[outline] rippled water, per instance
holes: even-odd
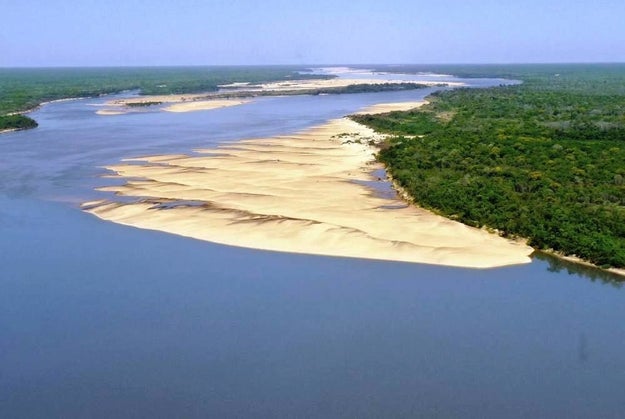
[[[276,253],[223,246],[104,222],[80,211],[79,203],[104,196],[93,187],[111,183],[101,166],[137,155],[184,152],[228,141],[293,132],[375,103],[420,99],[432,90],[365,94],[264,98],[244,106],[184,114],[150,112],[107,117],[94,114],[103,98],[49,104],[33,114],[41,127],[0,137],[0,418],[98,417],[621,417],[625,408],[625,300],[621,286],[613,277],[538,255],[531,265],[488,270],[472,270],[411,264]],[[492,79],[478,84],[500,84]]]

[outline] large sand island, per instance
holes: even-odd
[[[100,218],[135,227],[158,230],[223,244],[277,251],[485,268],[529,262],[532,249],[524,244],[508,240],[491,233],[463,225],[406,203],[399,197],[391,199],[379,196],[369,182],[380,181],[371,173],[381,166],[375,161],[373,144],[380,141],[380,136],[368,128],[343,117],[294,135],[245,140],[189,155],[166,155],[142,157],[107,168],[128,181],[125,185],[101,188],[126,197],[122,202],[107,200],[85,203],[84,209]],[[378,106],[375,110],[410,108],[417,104],[413,103]],[[137,197],[130,203],[128,197]]]

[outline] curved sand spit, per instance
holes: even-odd
[[[361,182],[377,182],[370,173],[378,166],[368,141],[379,141],[379,136],[367,128],[344,117],[297,134],[263,139],[246,140],[198,152],[194,155],[164,155],[132,159],[132,164],[122,164],[107,168],[128,180],[125,185],[106,187],[101,190],[136,198],[135,202],[98,201],[84,204],[85,210],[103,219],[141,228],[153,229],[223,244],[278,251],[483,268],[530,262],[532,248],[450,220],[413,206],[408,206],[400,198],[386,199],[378,196],[373,189]]]

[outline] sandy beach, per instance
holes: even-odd
[[[9,129],[4,129],[0,130],[0,134],[12,132],[19,131],[19,129],[15,128],[7,128]]]
[[[414,101],[410,102],[383,103],[370,106],[363,109],[356,114],[369,114],[384,113],[396,111],[407,111],[412,109],[417,108],[427,103],[427,101]]]
[[[379,134],[347,118],[341,118],[293,135],[244,140],[212,149],[197,150],[197,154],[148,156],[132,159],[126,163],[108,167],[114,174],[127,180],[125,185],[105,187],[101,190],[136,199],[117,203],[116,199],[85,203],[83,209],[103,219],[140,228],[152,229],[222,244],[277,251],[482,268],[527,263],[533,250],[524,244],[507,240],[496,235],[455,222],[406,203],[398,197],[391,199],[380,197],[373,186],[382,181],[373,177],[372,171],[380,167],[374,158],[375,148],[369,144],[381,140]],[[414,108],[415,101],[403,104]]]

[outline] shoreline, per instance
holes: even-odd
[[[6,116],[21,115],[25,115],[40,109],[45,105],[60,102],[61,102],[91,98],[95,96],[87,96],[83,97],[73,97],[58,99],[42,102],[31,108],[22,111],[18,111],[12,112],[5,114]],[[0,129],[0,135],[6,133],[20,131],[24,131],[37,128],[38,124],[35,126],[23,128]]]
[[[485,231],[473,228],[414,206],[407,206],[400,197],[384,198],[375,192],[376,179],[371,172],[384,167],[374,159],[375,144],[383,140],[383,136],[347,118],[336,119],[295,134],[244,140],[206,150],[198,150],[196,155],[162,155],[127,159],[131,162],[108,167],[116,177],[126,179],[125,185],[98,188],[125,197],[124,201],[102,200],[83,204],[84,210],[102,219],[140,228],[152,229],[222,244],[273,251],[420,263],[471,268],[489,268],[528,263],[533,249],[523,243],[515,242]],[[415,101],[398,106],[414,108]]]
[[[589,268],[595,269],[598,271],[615,275],[621,277],[625,282],[625,268],[603,268],[586,260],[573,255],[567,255],[552,249],[538,249],[534,248],[534,252],[541,252],[561,260]],[[402,108],[397,104],[391,103],[389,104],[377,104],[364,109],[356,113],[356,115],[371,113],[367,111],[374,111],[378,110],[378,113],[390,112],[395,110],[404,111],[410,110],[411,108]],[[386,173],[387,177],[393,186],[393,188],[402,199],[410,205],[420,206],[408,192],[400,185],[396,181],[387,171]],[[526,243],[529,239],[522,237],[509,238],[509,239],[521,243]],[[427,100],[419,102],[413,102],[419,106],[427,104]],[[487,230],[487,227],[482,228]],[[497,235],[497,232],[492,233]]]
[[[30,128],[10,128],[6,129],[2,129],[0,130],[0,134],[8,133],[13,132],[20,131],[28,129],[32,129]]]
[[[429,103],[427,100],[423,100],[419,101],[403,102],[386,103],[382,103],[369,106],[362,109],[355,113],[355,115],[361,115],[382,113],[386,113],[396,111],[406,111],[420,107]]]
[[[610,273],[622,277],[625,282],[625,268],[602,268],[588,261],[573,255],[566,255],[560,252],[555,251],[551,249],[541,250],[536,251],[540,251],[565,261],[591,268]]]
[[[9,112],[11,113],[6,114],[7,116],[16,115],[23,115],[29,113],[30,113],[39,109],[45,105],[55,103],[76,100],[90,98],[90,96],[86,97],[72,97],[68,98],[58,99],[47,101],[42,102],[31,108],[21,111]]]
[[[599,272],[612,274],[622,278],[625,282],[625,268],[603,268],[586,260],[573,255],[567,255],[552,249],[539,249],[533,248],[534,250],[530,256],[531,257],[536,253],[542,253],[555,258],[575,265],[579,265],[583,267],[593,269]],[[394,189],[402,199],[410,205],[420,206],[415,200],[387,171],[386,176],[392,184]],[[507,239],[521,243],[527,243],[528,239],[523,237],[511,237]],[[491,231],[486,227],[481,227],[487,231]],[[495,230],[492,234],[498,234]],[[433,210],[428,210],[433,212]]]

